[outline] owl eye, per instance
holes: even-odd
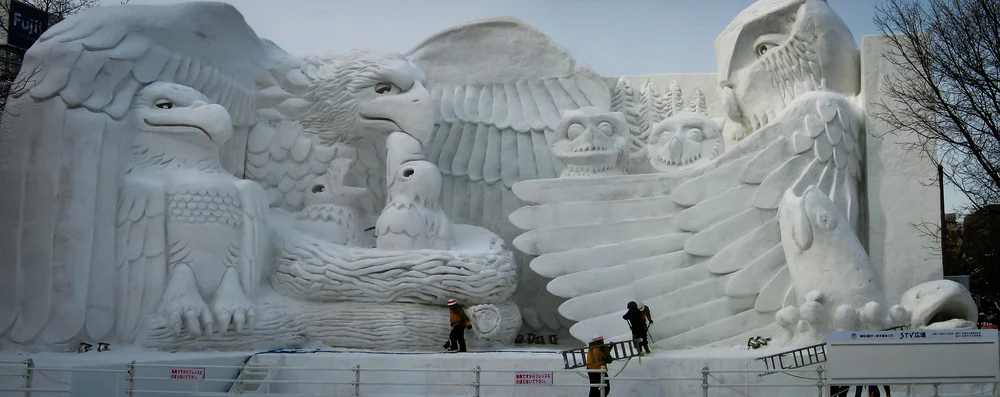
[[[759,43],[755,48],[755,52],[758,57],[764,56],[767,52],[776,47],[778,45],[776,45],[772,43]]]
[[[689,130],[688,130],[687,134],[689,139],[695,142],[699,142],[703,141],[704,137],[704,135],[701,129],[697,128],[693,128]]]
[[[158,101],[154,106],[160,109],[172,109],[173,105],[173,103],[169,101],[163,100],[162,101]]]
[[[574,123],[568,127],[567,132],[567,138],[570,140],[574,140],[578,138],[586,129],[582,124],[578,123]]]
[[[611,124],[606,121],[604,121],[599,123],[597,127],[600,131],[606,135],[610,136],[613,132],[613,128]]]

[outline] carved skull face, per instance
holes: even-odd
[[[703,114],[690,112],[678,112],[653,126],[653,130],[647,147],[650,164],[657,170],[663,172],[683,168],[693,167],[708,162],[724,152],[724,140],[722,134],[723,124],[721,120],[717,121]]]
[[[562,119],[554,134],[551,149],[555,157],[564,162],[566,166],[560,176],[591,176],[623,174],[627,160],[627,140],[628,128],[623,114],[595,107],[585,107],[580,109],[564,111]]]

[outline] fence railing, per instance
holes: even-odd
[[[631,382],[682,382],[701,387],[702,397],[710,397],[712,388],[725,388],[733,390],[736,394],[749,397],[752,389],[814,388],[816,397],[828,397],[829,385],[824,367],[781,370],[769,369],[713,370],[705,366],[696,377],[631,377],[616,375],[606,375],[600,371],[554,369],[541,371],[553,374],[552,383],[539,385],[516,384],[511,376],[511,382],[483,382],[483,374],[523,372],[527,369],[483,369],[479,366],[469,369],[446,369],[424,368],[407,369],[391,368],[369,368],[356,365],[349,368],[326,368],[286,366],[269,366],[257,364],[230,365],[195,365],[199,368],[229,370],[239,373],[249,365],[259,370],[347,372],[351,373],[350,380],[305,379],[239,379],[235,377],[219,378],[205,377],[194,382],[194,390],[171,390],[167,388],[144,389],[135,387],[137,382],[152,381],[171,381],[171,376],[137,376],[137,370],[178,366],[178,364],[128,363],[118,368],[88,368],[57,366],[38,366],[30,358],[23,361],[0,361],[0,397],[22,392],[25,397],[29,397],[34,393],[51,393],[76,397],[80,390],[32,387],[38,373],[102,373],[115,376],[117,383],[115,389],[125,396],[170,395],[185,395],[195,397],[227,396],[241,393],[220,392],[201,389],[217,389],[218,384],[231,386],[236,383],[263,384],[263,389],[252,394],[262,396],[330,396],[330,391],[314,394],[271,392],[271,385],[299,385],[350,386],[352,397],[365,397],[364,386],[422,386],[462,388],[469,390],[474,397],[480,397],[482,388],[491,387],[515,388],[528,387],[573,388],[580,389],[592,387],[587,376],[588,372],[602,373],[601,380],[607,379],[618,385]],[[443,373],[468,375],[469,380],[461,382],[391,382],[378,380],[392,377],[363,375],[375,373],[403,374],[408,373]],[[781,383],[771,382],[751,383],[749,379],[761,380],[759,376],[748,377],[744,383],[726,383],[719,377],[728,374],[757,374],[780,373],[799,379],[799,383]],[[917,382],[891,385],[907,387],[906,396],[938,396],[939,385]],[[968,396],[998,396],[997,384],[982,384],[980,393],[964,394]],[[567,382],[554,382],[555,374],[575,374],[581,377],[579,383]],[[933,386],[933,394],[913,394],[913,386]],[[21,378],[18,386],[4,386],[17,378]],[[992,391],[987,391],[987,385],[992,386]]]

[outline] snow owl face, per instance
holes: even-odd
[[[232,120],[227,110],[221,105],[213,104],[206,96],[190,87],[166,82],[153,82],[139,91],[133,105],[132,115],[137,129],[144,132],[169,136],[174,139],[191,143],[199,146],[214,147],[220,146],[229,140],[233,133]]]
[[[824,88],[847,95],[855,95],[859,88],[859,53],[851,32],[843,21],[824,0],[759,0],[740,13],[720,35],[715,43],[720,85],[727,116],[735,127],[733,138],[738,140],[767,124],[798,95]]]
[[[585,107],[580,109],[564,111],[562,118],[554,134],[551,150],[555,157],[564,162],[566,166],[561,176],[587,176],[623,174],[627,158],[627,144],[628,126],[622,113],[594,107]]]
[[[403,164],[397,169],[388,187],[390,200],[395,200],[399,197],[408,197],[417,202],[426,204],[431,203],[437,203],[440,196],[442,185],[442,180],[440,172],[437,166],[427,161],[411,161]]]
[[[663,172],[683,168],[692,167],[708,162],[716,157],[724,151],[724,140],[722,136],[722,120],[718,121],[700,113],[686,112],[676,112],[671,116],[654,125],[647,147],[650,164],[657,170]]]

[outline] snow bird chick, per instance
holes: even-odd
[[[447,250],[453,246],[452,225],[440,205],[439,201],[442,184],[441,174],[436,165],[426,161],[412,161],[403,164],[396,171],[388,186],[389,201],[376,222],[376,230],[377,234],[376,245],[379,249],[398,250],[413,250],[426,249]]]

